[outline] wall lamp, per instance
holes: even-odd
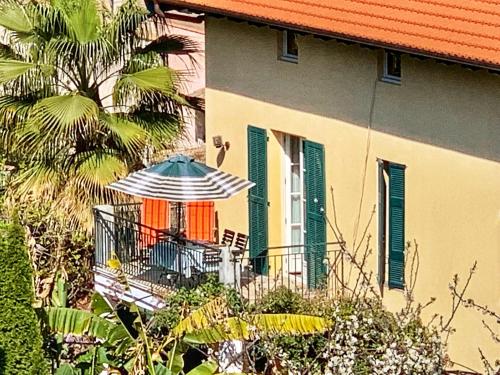
[[[222,136],[218,135],[214,136],[213,137],[213,144],[216,148],[220,148],[224,147],[226,151],[227,150],[230,148],[230,142],[226,141],[227,142],[223,142]]]

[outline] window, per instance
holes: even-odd
[[[404,289],[404,284],[405,258],[404,259],[405,238],[405,166],[400,164],[379,160],[378,165],[378,248],[379,255],[378,260],[378,279],[381,289],[387,281],[389,288]],[[386,264],[388,267],[388,273],[386,281]]]
[[[298,47],[296,33],[288,30],[283,30],[280,42],[280,48],[281,52],[280,59],[291,62],[298,62]]]
[[[286,243],[294,246],[304,244],[304,212],[303,179],[303,163],[302,140],[298,137],[286,133],[284,137],[285,153],[285,190],[286,202],[285,206],[286,210]],[[292,252],[302,252],[303,249],[299,247],[291,247]]]
[[[392,83],[401,83],[401,56],[399,53],[390,51],[384,51],[383,58],[383,69],[381,79],[382,81]]]

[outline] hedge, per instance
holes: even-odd
[[[32,272],[25,243],[23,228],[18,224],[11,224],[0,221],[0,374],[5,375],[15,374],[43,375],[47,374],[47,364],[44,359],[42,347],[42,338],[36,314],[33,308],[34,294],[32,282]]]

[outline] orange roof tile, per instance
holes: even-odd
[[[450,59],[459,62],[470,63],[496,69],[500,69],[500,0],[315,0],[159,0],[163,2],[187,7],[197,10],[266,23],[356,41],[400,49],[411,52]]]

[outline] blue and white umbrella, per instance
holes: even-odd
[[[108,186],[109,188],[135,196],[139,197],[172,201],[176,202],[207,201],[228,199],[243,190],[249,189],[256,184],[252,182],[218,170],[196,161],[192,158],[182,155],[177,155],[163,162],[148,168],[133,173],[123,179]]]

